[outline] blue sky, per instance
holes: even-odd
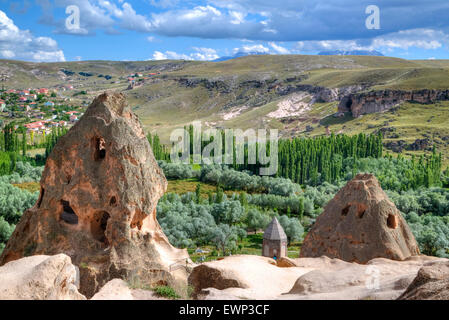
[[[30,0],[19,1],[0,0],[0,58],[34,61],[117,60],[179,59],[210,60],[240,52],[255,52],[271,54],[315,54],[320,51],[331,50],[377,50],[385,55],[411,59],[449,59],[449,0],[408,1],[398,0],[379,1],[351,0],[163,0]],[[378,29],[368,29],[364,23],[370,15],[365,12],[368,5],[376,5],[379,9],[380,25]],[[80,10],[80,25],[75,28],[66,28],[66,7],[74,5]]]

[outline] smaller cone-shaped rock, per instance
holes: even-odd
[[[359,174],[344,187],[337,194],[328,204],[307,235],[301,248],[300,257],[315,257],[326,256],[350,262],[365,263],[374,258],[386,258],[394,260],[403,260],[411,256],[420,254],[417,243],[406,222],[380,186],[374,175],[370,174]]]
[[[90,297],[109,280],[119,278],[135,281],[142,285],[161,284],[178,282],[179,270],[175,275],[170,272],[170,265],[188,259],[187,251],[173,248],[156,220],[156,208],[158,200],[166,190],[167,182],[154,157],[139,121],[129,108],[123,95],[105,93],[94,100],[78,123],[64,136],[58,142],[48,159],[42,176],[39,200],[34,207],[24,213],[0,258],[0,265],[25,256],[41,254],[50,255],[66,253],[80,269],[81,283],[80,292]]]

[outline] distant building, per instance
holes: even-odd
[[[3,112],[6,106],[6,105],[5,101],[1,100],[0,101],[0,111]]]
[[[53,102],[49,101],[47,102],[46,103],[45,101],[44,106],[50,107],[53,107],[55,104]]]
[[[42,121],[39,121],[35,122],[23,125],[29,130],[27,131],[37,131],[45,129],[45,123]]]
[[[287,255],[287,237],[282,227],[277,219],[273,217],[273,219],[266,229],[263,238],[262,255],[266,257],[277,258],[283,257]]]
[[[39,94],[47,95],[49,94],[49,90],[46,88],[42,88],[38,90]]]

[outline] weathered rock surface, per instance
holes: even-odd
[[[30,255],[64,253],[71,257],[74,264],[80,267],[81,279],[81,292],[90,298],[106,283],[113,278],[139,278],[142,283],[179,285],[186,284],[187,273],[179,268],[176,272],[170,272],[170,265],[181,259],[188,259],[187,251],[173,248],[156,220],[156,208],[158,200],[166,190],[167,182],[154,157],[139,121],[127,105],[124,95],[106,93],[96,98],[78,123],[63,137],[59,140],[47,161],[42,177],[40,196],[35,206],[24,213],[0,258],[0,265]]]
[[[286,299],[291,300],[330,299],[341,300],[374,299],[397,299],[413,281],[421,267],[440,262],[446,262],[449,260],[423,256],[415,256],[402,261],[395,261],[382,258],[374,259],[363,265],[326,257],[289,259],[295,266],[281,267],[274,265],[272,259],[254,256],[240,255],[227,257],[223,260],[205,263],[195,268],[190,279],[195,289],[195,296],[199,299],[213,300],[218,299]]]
[[[206,262],[194,268],[189,278],[189,282],[194,288],[194,295],[201,299],[210,299],[209,293],[220,293],[217,298],[222,294],[231,297],[255,299],[272,299],[289,290],[297,278],[309,271],[314,270],[311,268],[281,268],[276,266],[276,262],[270,258],[258,256],[244,255],[231,256],[219,261]],[[217,288],[220,292],[212,290]]]
[[[421,90],[412,91],[390,90],[374,91],[350,94],[341,99],[338,109],[339,112],[351,112],[354,117],[359,117],[360,115],[385,111],[405,101],[421,103],[424,104],[433,103],[437,101],[449,100],[449,90],[434,90],[425,89]]]
[[[46,256],[42,255],[23,258],[18,260],[12,261],[0,267],[0,300],[85,300],[86,298],[77,291],[77,271],[75,266],[71,263],[71,259],[67,256],[63,254],[52,256]]]
[[[148,290],[138,289],[140,288],[133,289],[129,287],[128,283],[127,283],[121,279],[114,279],[105,284],[105,286],[101,288],[99,292],[94,295],[91,300],[166,300],[158,296],[152,291]]]
[[[376,178],[371,174],[359,174],[344,187],[337,194],[326,206],[323,213],[319,216],[304,240],[299,257],[315,257],[326,256],[350,262],[365,263],[375,258],[385,258],[395,260],[403,260],[411,256],[418,255],[419,251],[418,245],[405,220],[392,202],[381,188]]]
[[[443,262],[437,261],[420,269],[413,281],[407,289],[399,298],[402,300],[449,300],[449,263],[446,261]]]
[[[293,259],[286,257],[282,257],[276,260],[276,264],[278,267],[285,268],[296,267],[297,265],[297,263]]]

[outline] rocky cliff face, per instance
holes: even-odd
[[[365,87],[358,85],[339,88],[330,88],[301,83],[308,78],[306,75],[303,75],[285,79],[278,79],[270,77],[263,79],[254,79],[242,81],[236,78],[231,78],[219,77],[210,79],[202,78],[178,78],[172,79],[182,86],[190,88],[201,86],[212,92],[216,92],[220,94],[235,94],[224,108],[228,108],[242,105],[257,106],[268,103],[277,97],[302,92],[310,94],[316,102],[328,102],[339,101],[346,96],[365,89]]]
[[[186,282],[186,275],[170,273],[170,266],[180,259],[189,259],[186,251],[173,248],[162,231],[156,219],[156,204],[167,188],[166,179],[157,164],[139,121],[128,107],[122,94],[105,94],[95,99],[79,122],[59,141],[48,159],[42,176],[40,196],[34,207],[24,213],[0,258],[0,265],[27,256],[40,254],[51,255],[63,253],[71,257],[74,264],[79,266],[81,275],[81,292],[90,298],[107,281],[114,278],[137,279],[144,284]]]
[[[411,102],[415,102],[424,104],[433,103],[437,101],[449,100],[449,90],[426,90],[410,91],[390,90],[374,91],[350,94],[342,98],[338,107],[339,113],[351,112],[354,118],[366,114],[386,111],[399,104],[406,101]]]
[[[385,258],[395,260],[403,260],[411,256],[418,255],[419,251],[418,245],[406,222],[380,186],[373,174],[359,174],[344,187],[337,194],[327,205],[307,235],[301,248],[300,257],[315,257],[326,256],[350,262],[365,263],[374,258]]]

